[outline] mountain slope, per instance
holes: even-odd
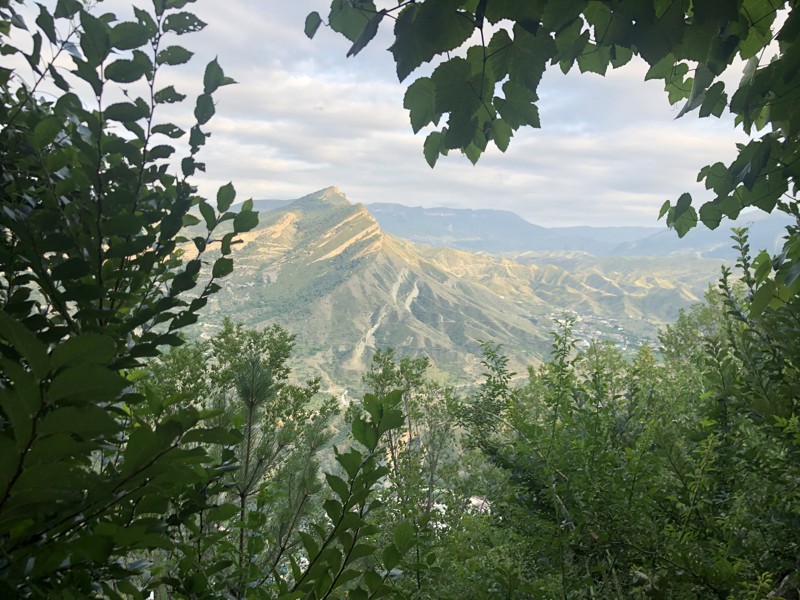
[[[442,378],[454,382],[474,381],[480,371],[480,340],[491,340],[504,345],[516,370],[545,356],[548,351],[553,316],[571,310],[579,317],[578,330],[584,334],[605,336],[625,346],[653,337],[656,324],[673,319],[679,308],[699,299],[709,280],[718,272],[718,263],[681,259],[632,259],[620,262],[605,261],[580,254],[526,254],[519,261],[414,243],[385,233],[363,204],[350,204],[337,188],[328,188],[261,215],[259,228],[245,235],[245,243],[236,250],[237,267],[219,294],[210,302],[203,327],[210,332],[225,315],[255,327],[277,322],[298,334],[299,374],[322,377],[326,386],[356,388],[376,348],[394,346],[402,355],[429,356]]]

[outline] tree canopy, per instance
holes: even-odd
[[[372,40],[383,22],[393,21],[394,41],[389,49],[394,57],[399,81],[405,81],[422,65],[432,62],[432,72],[409,83],[404,99],[414,133],[429,129],[424,144],[425,159],[433,167],[440,156],[459,149],[475,164],[490,142],[505,152],[515,131],[522,127],[540,127],[537,93],[544,71],[550,67],[604,75],[609,68],[621,68],[638,55],[650,66],[644,79],[662,80],[671,104],[684,103],[678,117],[696,111],[700,117],[720,117],[727,108],[750,138],[730,164],[716,162],[701,169],[698,178],[713,195],[696,210],[689,193],[664,203],[660,216],[682,236],[700,222],[714,230],[725,217],[735,219],[745,208],[756,207],[770,213],[776,208],[797,218],[800,128],[800,14],[794,3],[775,0],[601,0],[539,0],[524,2],[509,0],[406,0],[384,6],[370,0],[333,0],[326,24],[353,42],[347,56],[356,55]],[[794,228],[780,256],[760,255],[758,274],[764,281],[773,272],[754,309],[784,301],[800,289],[800,248]],[[306,19],[306,35],[313,37],[323,20],[317,12]],[[737,89],[728,89],[723,75],[742,69]]]

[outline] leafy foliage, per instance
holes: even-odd
[[[98,17],[78,1],[60,0],[53,11],[41,5],[34,25],[28,26],[17,11],[19,2],[0,3],[0,52],[19,56],[18,67],[0,69],[0,158],[3,190],[0,209],[0,363],[0,445],[3,463],[0,472],[0,594],[4,596],[67,594],[116,596],[136,592],[130,576],[140,573],[147,563],[133,559],[144,550],[168,547],[182,515],[172,509],[213,470],[232,464],[230,453],[210,454],[208,444],[227,443],[236,437],[206,421],[207,413],[199,407],[173,404],[174,398],[150,395],[134,387],[135,368],[161,346],[180,344],[179,329],[193,322],[226,273],[213,264],[214,273],[198,288],[198,279],[217,223],[238,218],[221,205],[205,234],[193,240],[197,250],[190,261],[183,257],[182,225],[193,221],[192,208],[208,204],[196,195],[188,177],[203,166],[196,159],[206,137],[204,114],[192,128],[189,153],[181,162],[182,176],[169,174],[173,147],[161,138],[178,139],[185,134],[175,125],[157,121],[157,104],[182,98],[174,89],[158,89],[161,68],[187,61],[190,53],[177,45],[165,46],[171,36],[204,26],[189,12],[177,12],[186,2],[157,3],[152,13],[135,8],[135,21],[118,22],[112,13]],[[216,89],[230,82],[215,60],[206,67],[204,101],[211,104]],[[249,228],[233,226],[221,255],[230,255],[230,242]],[[93,98],[89,107],[80,98]]]
[[[383,438],[390,437],[402,421],[397,395],[368,396],[364,401],[366,415],[353,420],[352,435],[368,451],[364,453],[351,441],[345,452],[334,449],[337,468],[321,477],[320,460],[330,451],[331,423],[339,408],[333,400],[318,401],[319,381],[310,381],[301,386],[290,382],[290,360],[295,338],[277,325],[255,332],[226,320],[220,333],[209,340],[186,345],[149,364],[145,388],[215,411],[214,422],[222,429],[232,428],[243,433],[232,449],[238,467],[225,470],[207,485],[195,487],[193,502],[182,507],[187,516],[179,530],[175,547],[160,554],[151,573],[162,591],[168,589],[186,597],[198,595],[268,598],[285,597],[327,597],[342,585],[359,598],[358,585],[372,597],[380,597],[389,591],[383,579],[414,541],[400,534],[380,548],[368,541],[374,534],[381,503],[373,499],[373,487],[388,469],[382,464]],[[373,569],[374,561],[386,563],[382,572]]]
[[[505,0],[400,1],[380,10],[371,2],[336,2],[331,3],[329,26],[357,41],[348,55],[360,52],[386,14],[394,18],[394,42],[391,47],[400,82],[426,63],[434,63],[432,73],[409,84],[404,100],[414,133],[432,127],[424,142],[425,158],[432,168],[440,156],[457,148],[475,164],[491,141],[504,152],[514,132],[523,126],[540,127],[537,90],[546,67],[557,65],[565,74],[577,65],[580,72],[604,75],[609,67],[620,68],[639,55],[649,66],[645,79],[662,80],[671,104],[684,103],[678,117],[697,110],[701,117],[720,117],[727,108],[751,139],[729,165],[719,162],[701,169],[698,178],[715,196],[697,211],[688,192],[673,204],[665,201],[660,214],[682,237],[699,222],[714,230],[724,218],[737,218],[744,208],[756,207],[769,213],[777,209],[797,218],[798,156],[800,152],[800,91],[797,65],[800,54],[800,16],[795,3],[758,0],[690,3],[647,0],[639,2],[577,1],[512,2]],[[792,230],[782,253],[773,259],[772,276],[775,303],[800,291],[800,250]],[[723,77],[739,60],[747,62],[736,90],[728,91]],[[308,17],[316,26],[305,31],[312,37],[322,19],[314,12]]]
[[[491,384],[496,404],[492,411],[467,410],[468,423],[486,454],[508,473],[515,492],[511,504],[502,505],[504,526],[525,536],[524,581],[545,597],[765,597],[770,590],[796,590],[796,542],[790,532],[797,518],[797,454],[797,318],[796,300],[751,320],[748,298],[757,298],[759,286],[752,273],[745,232],[736,235],[746,290],[735,290],[725,270],[718,291],[709,293],[708,303],[685,314],[662,334],[664,363],[660,364],[650,347],[644,346],[632,361],[626,361],[613,346],[594,343],[584,352],[576,352],[571,320],[564,321],[554,336],[552,361],[538,369],[530,369],[527,385],[515,390]],[[486,386],[504,372],[494,360]]]

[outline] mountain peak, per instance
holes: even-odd
[[[318,203],[333,206],[348,206],[351,204],[347,199],[344,193],[337,186],[330,186],[303,197],[296,202],[307,204]]]

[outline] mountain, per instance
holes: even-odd
[[[385,233],[374,215],[362,204],[351,204],[337,188],[327,188],[260,215],[260,226],[243,236],[244,242],[236,251],[236,268],[220,292],[210,301],[201,327],[204,335],[212,333],[225,315],[254,327],[278,322],[297,335],[298,375],[322,377],[325,387],[357,389],[376,348],[395,347],[402,355],[430,357],[437,377],[455,384],[475,381],[480,372],[480,340],[490,340],[503,344],[516,371],[548,355],[554,317],[566,311],[577,316],[576,330],[581,337],[606,337],[629,349],[654,336],[657,325],[674,319],[679,308],[699,300],[708,284],[719,272],[718,262],[683,258],[603,259],[580,253],[528,254],[517,260],[416,243]]]
[[[374,203],[366,205],[386,232],[413,241],[477,252],[513,255],[528,252],[578,251],[597,256],[666,256],[674,254],[692,254],[709,258],[736,259],[736,253],[731,247],[731,228],[750,226],[751,248],[775,250],[781,246],[786,224],[790,221],[784,214],[749,213],[712,231],[701,225],[691,231],[683,238],[665,227],[593,227],[589,226],[546,228],[530,223],[514,213],[501,210],[410,207],[392,203]]]
[[[529,250],[598,252],[609,245],[578,234],[569,234],[532,224],[513,212],[503,210],[483,209],[467,209],[410,207],[391,203],[371,203],[366,206],[387,233],[412,241],[476,252],[483,252],[495,254]]]
[[[712,258],[736,259],[736,252],[731,248],[732,243],[730,236],[732,227],[749,227],[749,246],[755,251],[763,249],[773,252],[782,247],[787,225],[791,222],[788,216],[783,213],[768,214],[759,211],[742,214],[736,221],[726,222],[714,231],[701,225],[689,231],[684,238],[680,238],[672,231],[666,229],[641,239],[623,242],[612,251],[613,254],[632,256],[657,256],[691,254]]]

